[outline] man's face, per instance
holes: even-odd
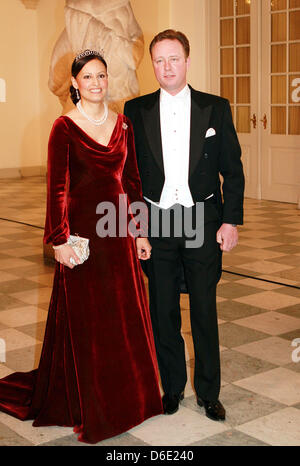
[[[190,63],[190,59],[186,57],[182,44],[176,39],[172,40],[168,39],[164,39],[153,46],[152,51],[152,62],[156,78],[162,88],[172,95],[175,95],[183,89],[187,82],[187,72]]]

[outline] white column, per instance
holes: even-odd
[[[208,0],[172,0],[170,7],[170,27],[181,31],[189,38],[191,49],[191,66],[189,72],[189,83],[196,89],[204,91],[209,91],[209,69],[208,38],[209,12],[208,8],[209,4]]]

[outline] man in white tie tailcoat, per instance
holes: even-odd
[[[167,29],[156,36],[149,45],[154,72],[160,87],[158,91],[129,101],[125,104],[124,113],[130,118],[134,130],[137,160],[143,188],[143,194],[149,208],[149,237],[152,247],[151,259],[144,264],[149,283],[150,309],[161,380],[164,392],[163,403],[165,414],[172,414],[176,412],[183,397],[187,378],[184,343],[181,333],[180,296],[183,274],[190,302],[191,326],[195,357],[194,385],[198,405],[205,408],[206,416],[217,421],[225,419],[225,409],[219,399],[220,387],[220,363],[216,300],[216,287],[221,275],[222,251],[230,251],[238,242],[237,224],[243,224],[243,208],[244,180],[240,147],[233,123],[229,102],[224,98],[197,91],[187,84],[187,73],[190,63],[188,39],[182,32]]]

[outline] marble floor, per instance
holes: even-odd
[[[220,398],[227,411],[227,420],[222,423],[210,421],[196,404],[192,384],[194,360],[189,318],[189,303],[187,295],[182,295],[182,331],[186,345],[186,355],[189,377],[184,399],[178,412],[172,416],[157,416],[121,435],[96,444],[100,446],[268,446],[300,446],[300,211],[292,204],[245,199],[245,225],[239,228],[240,242],[233,252],[224,254],[223,273],[218,289],[218,310],[222,373],[222,386]],[[53,276],[53,265],[44,262],[42,244],[45,204],[45,183],[43,178],[36,177],[19,180],[0,180],[0,342],[5,343],[5,351],[0,364],[0,378],[16,371],[27,371],[37,366],[41,349]],[[22,422],[0,412],[0,446],[87,446],[78,441],[71,428],[55,427],[33,428],[30,421]]]

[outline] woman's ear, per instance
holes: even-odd
[[[75,89],[78,89],[78,85],[76,79],[72,76],[71,75],[71,80],[72,84]]]

